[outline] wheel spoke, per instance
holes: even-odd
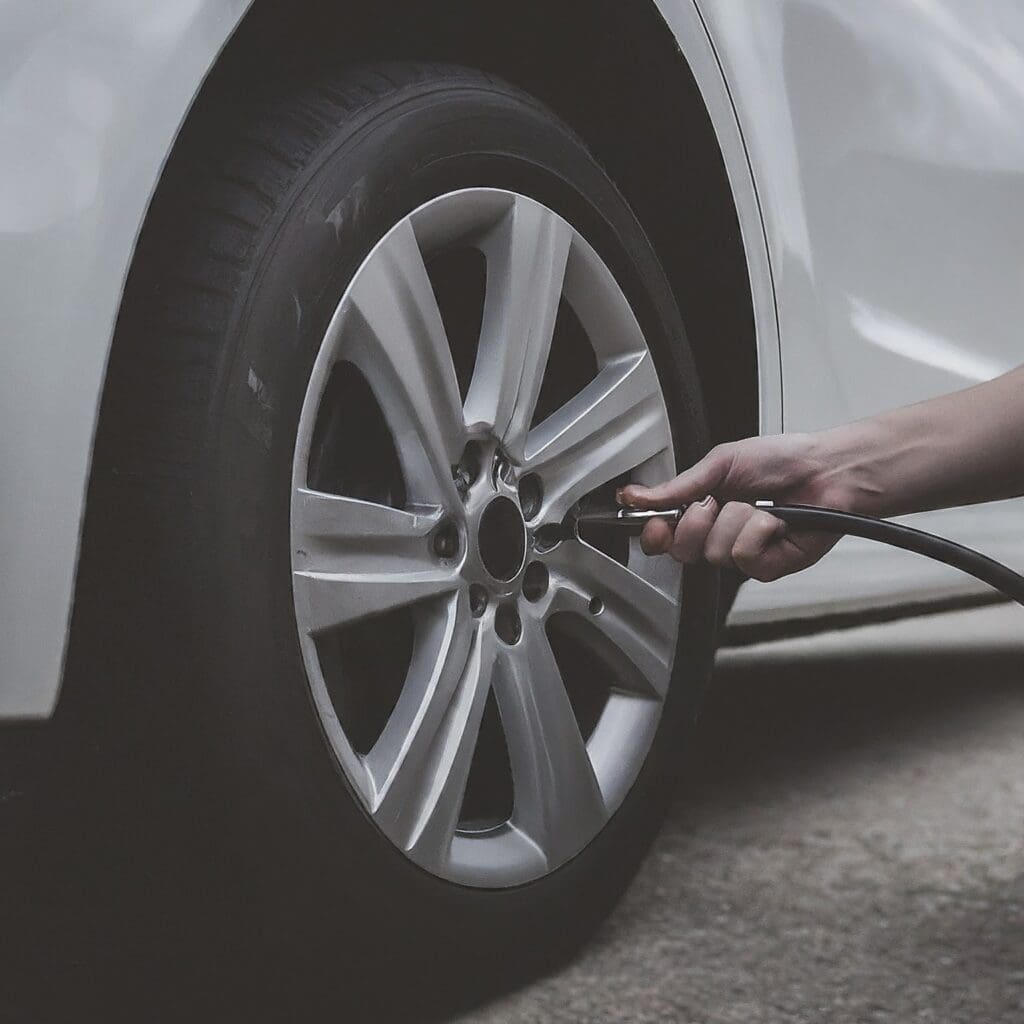
[[[385,729],[365,761],[378,793],[372,811],[380,827],[403,849],[416,852],[421,863],[444,867],[455,831],[491,679],[494,653],[492,633],[471,620],[464,595],[446,601],[442,613],[423,623],[423,639],[419,641],[410,666],[407,684]]]
[[[312,635],[446,593],[454,592],[461,582],[452,567],[438,562],[431,552],[430,531],[439,520],[440,513],[419,514],[299,488],[293,502],[293,586],[299,630]]]
[[[580,541],[569,541],[560,545],[545,558],[553,579],[548,613],[569,612],[581,635],[616,673],[618,686],[644,696],[663,698],[668,689],[677,632],[679,607],[678,598],[666,594],[600,551]],[[589,604],[594,597],[601,601],[601,611],[595,615]]]
[[[515,460],[521,458],[526,435],[534,413],[548,359],[572,237],[572,228],[558,216],[529,199],[517,197],[510,211],[487,241],[487,287],[478,356],[466,404],[466,422],[477,428],[490,428]]]
[[[557,664],[541,621],[524,617],[522,638],[516,646],[500,650],[494,685],[509,752],[515,797],[514,824],[534,841],[553,866],[577,852],[581,837],[593,835],[607,819],[607,812],[586,746],[582,737]]]
[[[450,469],[457,462],[465,444],[465,429],[460,396],[452,357],[437,301],[411,224],[405,220],[386,237],[356,275],[350,294],[351,307],[344,311],[352,321],[346,329],[352,357],[367,377],[394,430],[396,445],[405,470],[407,488],[418,499],[448,504],[457,500]],[[420,459],[411,458],[410,444],[417,448]]]
[[[423,572],[433,567],[429,559],[429,535],[442,519],[438,508],[409,512],[362,500],[301,488],[295,490],[292,509],[293,558],[297,568],[319,571]]]
[[[418,573],[323,573],[300,571],[293,574],[293,587],[300,629],[314,635],[376,615],[396,610],[442,594],[450,593],[458,587],[459,581],[455,574],[434,569]]]
[[[539,473],[544,481],[546,497],[541,516],[546,521],[559,521],[576,501],[591,490],[633,468],[665,449],[670,443],[669,429],[656,373],[649,353],[622,357],[610,363],[587,387],[530,432],[527,438],[524,466],[529,471]]]

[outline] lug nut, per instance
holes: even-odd
[[[543,497],[543,491],[540,479],[536,474],[528,474],[519,482],[518,489],[521,510],[526,520],[531,520],[538,514],[541,508]]]
[[[543,562],[535,561],[529,564],[525,572],[523,580],[523,595],[529,602],[536,602],[547,592],[549,584],[549,573]]]
[[[488,594],[486,588],[479,584],[472,584],[469,589],[469,603],[471,612],[474,617],[478,617],[482,616],[488,605]]]
[[[522,624],[517,610],[514,605],[506,604],[499,607],[495,620],[495,628],[498,635],[506,644],[513,645],[519,641],[522,635]]]
[[[442,558],[449,559],[453,558],[457,555],[459,548],[459,540],[457,528],[450,520],[442,524],[433,537],[433,547],[435,554]]]

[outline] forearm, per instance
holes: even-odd
[[[887,516],[1001,499],[1024,495],[1024,366],[995,380],[961,391],[827,431],[819,435],[825,475],[834,481],[846,507],[867,514]]]

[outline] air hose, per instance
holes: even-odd
[[[955,542],[891,521],[816,506],[776,504],[768,500],[753,503],[795,529],[859,537],[918,554],[955,568],[988,585],[1011,600],[1024,606],[1024,577],[989,557]],[[677,522],[686,509],[656,510],[639,510],[619,507],[611,509],[585,509],[570,517],[571,528],[574,533],[580,525],[593,524],[619,527],[638,533],[648,520],[656,518]]]

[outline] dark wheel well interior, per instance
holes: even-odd
[[[288,5],[256,0],[202,89],[189,120],[200,119],[210,100],[224,101],[225,93],[308,71],[311,65],[405,59],[450,61],[491,71],[541,99],[577,131],[613,178],[641,220],[663,263],[684,315],[707,400],[713,440],[717,442],[756,433],[758,426],[757,361],[750,287],[735,208],[713,128],[693,78],[669,30],[651,0],[518,0],[514,5],[487,0],[449,0],[435,5],[417,0],[379,0],[372,4],[341,3],[336,0],[294,0]],[[178,145],[186,145],[191,133],[185,131]]]

